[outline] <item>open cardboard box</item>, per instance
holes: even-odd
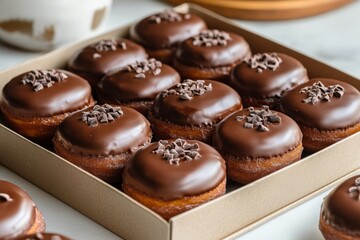
[[[360,141],[360,134],[356,134],[321,151],[304,158],[300,161],[272,174],[252,183],[242,187],[237,187],[223,196],[206,204],[174,217],[168,222],[150,210],[135,201],[117,189],[96,178],[48,150],[35,144],[4,126],[0,124],[0,163],[12,170],[46,191],[125,239],[209,239],[232,238],[249,230],[285,211],[324,191],[360,168],[360,162],[357,158],[360,154],[360,149],[357,145]],[[203,8],[189,4],[183,4],[176,8],[177,11],[188,11],[200,15],[208,24],[210,28],[216,28],[237,33],[243,36],[250,44],[253,52],[284,52],[300,60],[306,67],[310,77],[326,77],[335,78],[351,84],[360,90],[360,81],[346,74],[297,52],[238,27],[230,21]],[[29,70],[43,68],[60,68],[65,67],[68,60],[75,52],[84,46],[101,39],[127,35],[129,26],[125,26],[99,36],[64,47],[0,73],[0,90],[12,77]]]

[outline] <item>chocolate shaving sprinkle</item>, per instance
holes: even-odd
[[[43,90],[46,86],[48,88],[53,86],[54,83],[62,81],[68,78],[68,77],[65,73],[57,71],[58,70],[52,69],[50,70],[33,70],[26,74],[21,81],[21,83],[25,85],[27,84],[31,84],[35,92]]]
[[[108,104],[105,104],[101,106],[99,105],[95,105],[91,111],[86,111],[82,112],[82,114],[80,118],[83,122],[85,122],[91,127],[99,126],[97,125],[100,123],[107,123],[113,121],[117,118],[119,118],[122,114],[123,116],[123,110],[122,112],[121,107],[114,107]]]
[[[191,144],[187,142],[183,139],[179,138],[174,141],[161,140],[158,142],[158,146],[156,150],[152,151],[152,153],[155,153],[162,156],[162,159],[165,159],[169,164],[174,165],[179,165],[180,161],[191,161],[195,159],[199,159],[201,156],[199,152],[200,148],[198,144],[198,143]]]
[[[169,95],[179,95],[179,98],[183,100],[191,100],[195,95],[199,96],[209,91],[212,91],[212,84],[210,83],[207,85],[205,85],[205,81],[203,80],[195,80],[186,79],[188,80],[184,80],[184,82],[180,83],[177,84],[175,88],[167,90],[165,90],[161,93],[164,98]]]
[[[130,72],[134,72],[136,73],[135,78],[139,78],[141,79],[146,77],[145,73],[150,72],[155,76],[160,74],[161,72],[162,63],[153,58],[151,58],[151,59],[139,61],[136,61],[134,64],[128,65],[128,71]]]
[[[4,193],[0,193],[0,202],[8,202],[13,200],[8,194]]]
[[[349,188],[348,191],[351,197],[358,198],[356,199],[360,200],[360,177],[359,177],[355,179],[354,184],[354,185]]]
[[[305,103],[313,104],[313,105],[321,101],[330,102],[331,98],[335,97],[337,98],[341,98],[344,94],[344,88],[340,85],[339,84],[333,85],[327,87],[320,81],[318,81],[311,86],[307,86],[301,89],[299,93],[306,93],[307,97],[301,101]]]
[[[99,42],[93,45],[93,48],[95,48],[97,52],[103,52],[112,51],[116,51],[117,49],[121,49],[126,50],[127,48],[126,43],[122,41],[113,39],[109,39],[107,40],[102,40]],[[92,58],[99,58],[97,54],[96,56],[98,57],[95,57],[95,53]],[[101,55],[100,56],[101,58]]]
[[[179,22],[183,20],[183,19],[187,20],[191,18],[191,15],[189,14],[182,15],[169,9],[162,12],[149,17],[148,21],[151,23],[159,24],[162,22]]]
[[[248,107],[249,113],[250,114],[246,115],[236,116],[236,121],[243,121],[245,120],[244,126],[242,127],[251,129],[256,128],[257,131],[266,132],[270,130],[269,127],[270,123],[281,123],[281,118],[277,114],[272,112],[269,108],[269,106],[263,105],[261,109],[257,110],[252,107]]]
[[[215,29],[213,30],[204,30],[198,35],[194,37],[193,38],[193,42],[191,43],[195,46],[203,46],[207,47],[218,46],[225,46],[229,43],[227,42],[232,40],[232,39],[228,33]]]
[[[97,53],[94,53],[93,55],[93,59],[97,59],[102,57],[101,54]]]
[[[261,53],[253,55],[251,58],[246,59],[245,62],[253,69],[257,69],[257,72],[261,73],[262,72],[265,70],[270,70],[274,71],[279,67],[282,62],[282,59],[275,53]]]

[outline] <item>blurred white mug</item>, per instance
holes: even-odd
[[[105,20],[111,8],[112,0],[20,0],[0,0],[0,39],[7,43],[24,49],[33,50],[50,50],[64,43],[74,40],[86,37],[92,32],[96,30]]]

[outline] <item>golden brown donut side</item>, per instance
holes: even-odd
[[[300,142],[295,148],[281,155],[268,158],[255,158],[239,159],[233,156],[226,154],[222,155],[226,162],[227,170],[227,174],[229,178],[235,181],[240,183],[245,184],[252,182],[265,176],[276,171],[297,161],[300,160],[303,147]]]
[[[53,140],[54,148],[56,153],[67,160],[99,178],[108,183],[113,184],[117,184],[121,182],[121,177],[123,168],[126,164],[130,158],[131,154],[127,152],[115,155],[105,156],[93,156],[89,155],[87,156],[77,153],[73,152],[65,147],[58,135],[56,134]]]
[[[299,123],[300,128],[303,133],[303,144],[305,149],[310,152],[314,152],[318,151],[335,143],[347,137],[360,131],[360,122],[354,125],[343,129],[327,130],[320,130],[316,128],[305,126]]]
[[[10,128],[22,135],[29,138],[34,141],[46,145],[50,145],[51,140],[55,134],[56,130],[58,126],[65,118],[74,112],[69,112],[47,117],[28,117],[14,116],[12,113],[13,109],[3,101],[0,101],[0,108],[2,112],[2,115],[5,121]],[[89,104],[81,108],[83,109],[94,105],[94,101],[91,96],[89,99]]]
[[[165,201],[159,198],[149,196],[144,194],[137,190],[126,182],[123,183],[123,191],[128,195],[157,213],[165,219],[168,220],[172,217],[191,209],[218,197],[225,194],[226,188],[226,177],[218,186],[213,189],[209,191],[196,196],[189,196],[179,199],[169,201]]]

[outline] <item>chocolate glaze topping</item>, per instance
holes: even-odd
[[[140,191],[148,195],[165,200],[172,200],[181,198],[187,196],[191,196],[198,195],[211,190],[218,186],[224,179],[226,175],[224,160],[216,150],[204,143],[193,140],[185,140],[189,144],[197,144],[200,157],[189,161],[179,161],[179,164],[169,164],[168,161],[164,160],[162,155],[153,153],[158,149],[158,141],[137,151],[125,168],[123,175],[124,181]],[[176,140],[168,140],[169,145]]]
[[[35,234],[29,235],[16,238],[16,240],[70,240],[70,239],[64,236],[58,234],[48,233],[37,233]]]
[[[138,147],[148,142],[152,135],[149,122],[145,118],[145,117],[133,109],[125,107],[121,107],[123,114],[114,120],[99,124],[95,127],[91,127],[82,121],[83,112],[78,112],[65,119],[60,125],[56,134],[67,149],[87,155],[104,156],[136,151]],[[91,108],[85,109],[86,112],[93,110],[92,106]]]
[[[207,91],[201,95],[193,95],[191,99],[185,100],[179,97],[179,95],[173,94],[167,94],[164,98],[164,94],[160,93],[156,98],[154,102],[154,114],[161,119],[170,121],[171,122],[182,125],[198,126],[205,125],[210,125],[218,122],[227,115],[232,112],[242,108],[242,105],[240,97],[232,88],[222,83],[210,80],[204,80],[204,86],[212,85],[212,91]]]
[[[276,116],[280,118],[280,122],[276,120],[267,122],[266,127],[269,131],[255,131],[254,129],[248,128],[246,126],[249,117],[254,117],[251,113],[251,107],[234,113],[224,119],[217,125],[213,139],[214,145],[219,152],[243,159],[250,158],[267,158],[283,154],[296,147],[302,140],[302,134],[297,124],[289,117],[282,113],[271,110],[271,114],[264,114],[268,116]],[[261,111],[260,107],[253,110]]]
[[[360,235],[360,201],[358,195],[348,191],[351,187],[359,186],[354,182],[360,177],[359,175],[350,178],[345,181],[341,184],[328,195],[325,199],[322,205],[321,214],[325,221],[333,227],[348,234],[353,235],[359,237]]]
[[[14,114],[21,116],[39,117],[50,116],[67,112],[71,112],[81,108],[90,103],[91,98],[91,88],[87,81],[76,75],[64,70],[37,70],[25,73],[13,78],[10,82],[6,84],[3,90],[3,96],[2,100],[6,102],[11,107],[14,109]],[[66,75],[67,77],[54,83],[52,87],[46,87],[39,91],[34,91],[32,84],[23,84],[23,79],[27,77],[34,72],[54,72],[54,71],[60,75]]]
[[[88,72],[99,75],[103,75],[115,69],[124,67],[135,62],[136,61],[146,59],[147,55],[145,51],[141,46],[126,39],[112,39],[108,40],[103,40],[96,43],[88,46],[81,50],[76,54],[72,58],[69,63],[69,67],[71,70]]]
[[[104,77],[98,86],[98,90],[103,97],[111,102],[117,102],[117,103],[141,100],[153,100],[157,94],[164,90],[172,87],[180,82],[180,76],[173,68],[165,64],[160,63],[154,59],[141,61],[127,67],[127,69],[123,69],[119,71],[113,72]]]
[[[206,25],[204,21],[199,17],[193,14],[188,14],[176,13],[172,11],[167,10],[164,12],[160,13],[147,17],[131,27],[130,31],[130,35],[133,40],[140,43],[146,47],[152,49],[161,49],[173,47],[188,38],[198,34],[201,30],[206,29]]]
[[[217,30],[207,30],[198,35],[188,39],[181,44],[176,53],[176,58],[187,65],[201,67],[218,67],[231,65],[246,58],[250,53],[250,49],[248,43],[240,36],[233,33],[228,33]],[[213,36],[212,38],[208,37],[204,37],[204,35],[209,35],[210,32]]]
[[[340,129],[354,125],[360,121],[360,93],[356,88],[344,82],[332,79],[319,78],[317,79],[313,79],[307,83],[301,85],[295,88],[286,94],[285,95],[281,102],[281,107],[282,111],[289,115],[297,122],[306,126],[327,130]],[[307,103],[303,100],[307,98],[307,93],[301,90],[306,87],[310,87],[319,81],[326,86],[336,85],[339,84],[343,89],[344,94],[340,97],[333,97],[328,101],[319,101],[315,104]]]
[[[265,98],[277,96],[281,96],[284,92],[293,88],[298,85],[308,81],[307,72],[303,65],[295,59],[285,54],[280,53],[276,53],[276,60],[270,62],[275,62],[274,64],[264,63],[264,61],[268,62],[265,58],[261,62],[255,61],[257,58],[257,54],[245,62],[238,64],[232,71],[229,84],[241,94],[239,95],[248,96],[252,96],[261,98]],[[264,54],[260,55],[265,56]]]
[[[36,215],[35,210],[35,206],[33,202],[26,192],[21,189],[13,184],[5,181],[0,180],[0,239],[12,239],[16,237],[21,234],[24,234],[34,223]]]

